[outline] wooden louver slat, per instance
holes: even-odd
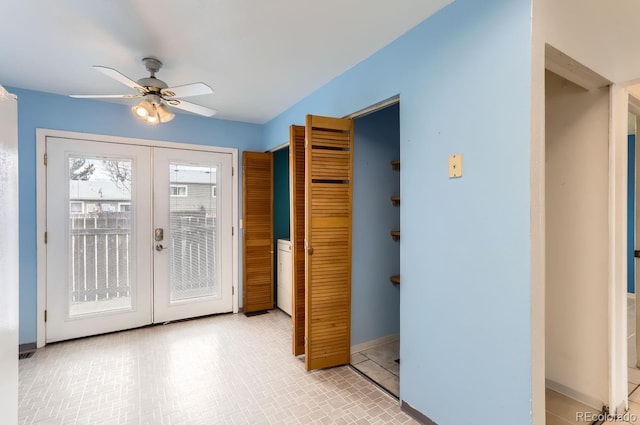
[[[351,275],[352,195],[353,155],[353,124],[352,120],[307,115],[306,123],[305,178],[305,235],[307,247],[306,254],[306,332],[305,361],[307,370],[348,364],[350,360]]]
[[[243,152],[243,309],[245,313],[272,309],[274,304],[273,289],[273,192],[272,188],[273,174],[273,159],[271,153]]]
[[[291,186],[291,216],[292,230],[291,234],[293,275],[292,290],[292,325],[293,331],[292,344],[293,354],[297,356],[305,353],[305,254],[304,243],[305,221],[305,126],[290,126],[290,164]]]

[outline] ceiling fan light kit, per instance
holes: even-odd
[[[123,84],[137,91],[137,94],[110,95],[70,95],[71,97],[80,98],[144,98],[141,102],[131,108],[132,114],[138,119],[152,125],[171,121],[176,116],[167,105],[200,115],[210,117],[216,114],[215,110],[179,99],[177,98],[209,94],[213,94],[213,90],[206,84],[199,82],[180,86],[170,87],[163,81],[156,78],[155,74],[162,66],[162,61],[152,57],[143,58],[146,69],[150,73],[149,77],[141,78],[137,82],[129,78],[112,68],[101,66],[94,66],[95,69]]]
[[[157,95],[147,95],[147,99],[142,101],[131,109],[134,116],[139,119],[148,124],[154,125],[160,123],[165,123],[170,121],[175,117],[174,113],[170,111],[168,107],[164,105]]]

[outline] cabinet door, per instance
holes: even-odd
[[[280,304],[282,310],[291,315],[292,311],[292,300],[291,285],[292,281],[291,277],[292,273],[292,267],[291,246],[288,244],[279,251],[280,257],[280,268],[278,276],[279,276],[280,282],[278,290],[282,293]]]
[[[284,311],[284,293],[283,284],[284,279],[283,256],[283,250],[278,248],[277,255],[277,306]]]

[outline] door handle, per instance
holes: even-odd
[[[312,255],[314,251],[312,247],[310,246],[309,245],[306,239],[304,241],[304,246],[308,254],[308,255]]]
[[[155,250],[159,252],[165,250],[169,248],[165,247],[161,244],[156,244],[155,249]]]

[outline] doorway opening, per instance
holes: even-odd
[[[640,270],[636,270],[636,252],[640,257],[640,252],[636,250],[638,227],[637,199],[638,184],[637,179],[638,153],[636,147],[637,115],[631,111],[635,109],[630,101],[630,111],[628,117],[627,146],[628,150],[627,209],[627,359],[630,370],[629,381],[633,379],[632,374],[640,378],[640,371],[633,373],[633,371],[638,369],[637,322],[637,300],[636,292],[637,274]]]
[[[567,419],[575,420],[578,413],[597,413],[603,411],[610,403],[610,320],[609,301],[610,234],[609,224],[610,168],[609,161],[610,89],[609,85],[588,90],[547,69],[545,76],[546,140],[545,177],[546,275],[545,298],[546,312],[545,347],[547,418],[568,414]]]
[[[638,386],[633,384],[635,368],[628,368],[628,301],[627,297],[628,261],[628,171],[628,112],[634,104],[628,90],[606,79],[551,46],[546,44],[544,117],[545,127],[543,194],[544,198],[544,263],[544,348],[543,355],[534,347],[534,358],[543,363],[546,386],[546,418],[558,416],[570,422],[575,421],[579,412],[600,412],[623,413],[629,409],[629,396]],[[545,394],[541,385],[535,385],[536,398],[542,399]],[[542,414],[542,409],[534,409],[534,415]],[[541,376],[535,371],[536,380]]]
[[[290,160],[289,144],[286,144],[273,151],[273,227],[275,255],[274,256],[274,284],[276,307],[291,317],[292,313],[292,267],[291,226],[290,207],[291,203]]]
[[[400,163],[400,104],[396,103],[354,119],[354,173],[353,204],[351,342],[351,365],[356,369],[395,396],[399,398],[400,362]]]
[[[640,363],[639,359],[640,347],[640,341],[637,334],[639,327],[640,317],[638,305],[640,301],[637,288],[640,281],[640,268],[637,263],[640,258],[640,250],[637,245],[640,240],[640,214],[638,210],[638,199],[640,199],[640,176],[638,171],[640,167],[640,150],[637,143],[638,127],[640,123],[640,85],[629,86],[629,107],[627,127],[627,146],[628,150],[627,167],[627,277],[626,285],[627,289],[627,359],[629,388],[634,390],[629,396],[630,410],[639,410],[638,388],[640,387]]]

